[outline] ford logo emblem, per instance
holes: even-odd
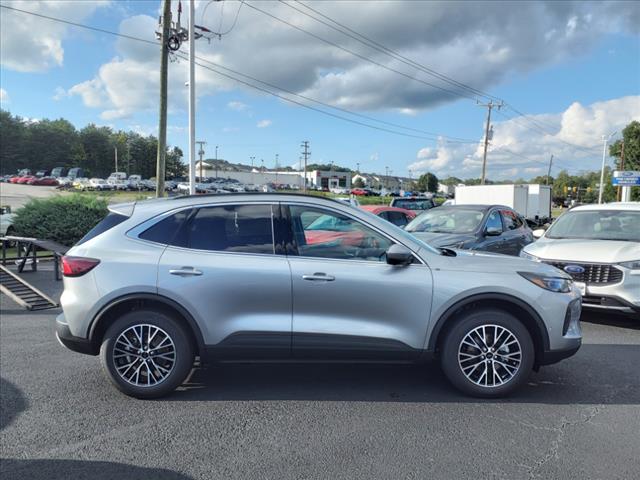
[[[562,269],[566,272],[570,274],[581,274],[585,272],[585,270],[582,266],[576,265],[567,265]]]

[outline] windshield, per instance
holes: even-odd
[[[471,233],[475,232],[478,228],[483,218],[484,214],[481,210],[467,209],[449,209],[440,207],[429,211],[422,214],[409,223],[405,228],[406,231],[413,232],[452,233],[458,234]]]
[[[626,211],[603,210],[599,211],[570,211],[558,218],[549,229],[544,238],[561,239],[565,238],[572,239],[614,240],[625,241],[640,241],[640,211]]]
[[[409,210],[427,210],[433,207],[433,202],[429,199],[395,199],[392,204],[393,207],[406,209]]]

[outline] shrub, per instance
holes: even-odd
[[[74,194],[72,195],[56,196],[45,199],[32,199],[22,208],[17,210],[13,222],[15,230],[15,235],[50,240],[69,246],[74,244],[108,214],[106,199],[86,195]]]

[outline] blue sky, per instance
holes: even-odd
[[[523,119],[508,108],[494,116],[494,135],[489,156],[489,178],[531,177],[541,173],[550,154],[556,155],[556,169],[598,169],[600,158],[600,137],[640,117],[640,40],[638,34],[638,7],[631,3],[529,4],[497,4],[415,3],[311,2],[313,8],[420,63],[504,100],[529,117]],[[207,141],[207,157],[219,146],[219,156],[233,162],[249,163],[250,155],[272,167],[278,153],[281,166],[298,164],[301,140],[311,140],[312,161],[344,165],[371,172],[383,172],[387,166],[397,175],[418,175],[426,171],[466,178],[479,175],[480,148],[486,111],[471,99],[452,97],[326,45],[243,5],[233,31],[219,40],[197,42],[199,56],[326,103],[407,127],[473,140],[477,143],[458,144],[393,135],[331,118],[250,89],[198,68],[197,139]],[[1,71],[2,107],[29,119],[66,117],[79,128],[90,122],[154,135],[157,128],[158,48],[2,9]],[[152,40],[160,4],[159,0],[120,2],[60,2],[52,4],[2,0],[2,4]],[[451,87],[344,36],[283,5],[267,2],[251,2],[260,8],[381,63],[442,86]],[[171,62],[169,142],[187,152],[186,61]],[[205,7],[208,2],[198,2],[196,18],[213,29],[230,27],[240,2],[228,0]],[[532,121],[544,124],[545,133],[533,127]]]

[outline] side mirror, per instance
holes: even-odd
[[[413,260],[413,254],[409,249],[402,245],[396,244],[392,244],[386,252],[386,260],[389,265],[397,265],[402,266],[409,265]]]
[[[488,236],[499,236],[503,233],[501,228],[495,227],[488,227],[485,232],[485,235]]]
[[[541,228],[539,229],[533,230],[532,233],[534,238],[538,239],[544,235],[545,231],[545,229]]]

